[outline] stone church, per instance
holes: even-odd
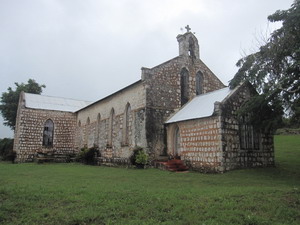
[[[89,147],[98,146],[100,153],[98,164],[106,163],[117,164],[128,163],[135,147],[139,146],[148,152],[152,163],[166,157],[178,157],[192,170],[207,172],[221,172],[238,168],[265,166],[274,166],[274,157],[273,136],[269,133],[261,132],[247,122],[247,118],[238,118],[236,113],[243,103],[253,95],[257,94],[251,84],[246,82],[232,90],[225,86],[218,78],[202,61],[199,56],[199,46],[198,41],[194,34],[187,29],[187,32],[176,37],[179,45],[179,56],[154,67],[141,69],[141,79],[130,85],[110,95],[95,102],[88,102],[62,98],[24,93],[20,95],[16,124],[14,149],[17,153],[17,162],[29,162],[35,160],[39,152],[52,152],[61,157],[79,152],[84,146]]]

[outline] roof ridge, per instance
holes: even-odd
[[[25,92],[23,93],[27,95],[32,95],[45,97],[52,98],[56,98],[68,100],[81,101],[88,102],[92,103],[94,101],[82,100],[71,98],[61,97],[57,96],[53,96],[40,94],[37,94]]]

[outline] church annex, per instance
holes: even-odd
[[[47,96],[22,93],[20,97],[16,124],[14,148],[17,153],[17,162],[29,162],[36,159],[38,152],[53,152],[62,160],[66,155],[77,153],[83,147],[98,146],[101,155],[98,159],[98,164],[127,164],[135,146],[141,146],[150,154],[151,163],[164,157],[180,157],[190,169],[206,172],[219,172],[239,168],[274,165],[274,157],[273,136],[255,129],[251,124],[247,123],[247,118],[238,118],[236,112],[246,100],[256,93],[251,84],[245,83],[232,90],[225,86],[201,60],[199,56],[199,47],[197,38],[189,31],[176,37],[179,44],[179,56],[152,68],[142,68],[141,79],[134,83],[106,97],[95,102],[88,102]]]

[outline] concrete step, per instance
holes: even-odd
[[[75,161],[75,157],[73,156],[72,158],[70,154],[64,154],[48,153],[42,154],[44,153],[38,153],[35,159],[37,163],[50,162],[63,162],[61,163],[68,162],[73,162]]]

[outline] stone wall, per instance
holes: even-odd
[[[181,107],[181,100],[180,73],[183,68],[187,69],[189,73],[189,100],[196,96],[196,76],[197,72],[201,71],[203,75],[204,79],[202,85],[203,93],[207,93],[216,90],[226,87],[211,71],[200,59],[193,60],[189,57],[183,56],[179,56],[166,62],[151,69],[146,68],[142,68],[142,77],[146,84],[147,98],[147,107],[154,107],[168,109],[177,109]]]
[[[243,103],[256,93],[252,86],[246,82],[242,86],[238,87],[230,97],[226,99],[220,104],[220,108],[222,117],[221,123],[222,143],[222,147],[223,155],[224,159],[222,164],[226,170],[249,167],[259,167],[274,166],[274,156],[273,135],[267,132],[259,131],[259,149],[249,149],[245,150],[241,149],[240,142],[240,123],[237,116],[237,112]]]
[[[146,101],[144,85],[141,80],[103,99],[98,101],[87,107],[77,112],[76,148],[79,149],[85,146],[90,147],[95,145],[99,147],[101,156],[105,158],[126,158],[130,157],[135,146],[141,146],[147,149],[145,119],[145,109]],[[128,124],[128,141],[124,143],[125,127],[125,113],[127,105],[130,105],[130,112]],[[114,114],[112,132],[112,137],[110,137],[110,131],[111,127],[110,122],[112,108],[114,110]],[[112,140],[110,144],[110,139]]]
[[[221,102],[216,102],[213,115],[209,117],[179,122],[172,124],[168,124],[167,131],[168,155],[176,155],[175,136],[175,130],[179,127],[180,135],[180,156],[191,169],[203,172],[222,172],[234,169],[243,168],[261,167],[274,166],[274,156],[273,135],[267,132],[260,131],[258,136],[259,148],[255,148],[241,149],[241,122],[238,118],[237,113],[240,108],[250,97],[256,93],[252,86],[247,82],[234,90]]]
[[[175,134],[175,130],[179,127],[180,139],[180,157],[190,169],[203,172],[221,172],[224,170],[222,166],[223,156],[221,147],[220,118],[221,117],[215,116],[211,117],[199,119],[180,122],[168,125],[168,155],[176,156],[175,148],[174,144]]]
[[[183,68],[187,69],[189,73],[189,100],[196,96],[196,76],[197,72],[201,71],[204,79],[202,85],[203,93],[214,91],[224,87],[224,85],[209,69],[200,59],[193,59],[187,56],[180,56],[153,68],[152,69],[142,68],[142,78],[146,85],[146,93],[147,107],[146,111],[147,119],[147,139],[149,148],[153,149],[155,156],[164,155],[166,150],[166,143],[165,139],[166,135],[164,123],[173,112],[181,107],[181,98],[180,73]]]
[[[18,110],[16,125],[14,145],[14,149],[17,153],[16,162],[29,162],[34,160],[38,152],[42,152],[46,153],[49,152],[54,153],[57,155],[62,155],[73,154],[75,150],[74,145],[74,132],[76,129],[76,116],[74,113],[57,111],[46,110],[32,109],[25,108],[22,98],[21,98]],[[48,118],[52,120],[54,125],[53,147],[47,147],[43,146],[43,135],[44,125]]]

